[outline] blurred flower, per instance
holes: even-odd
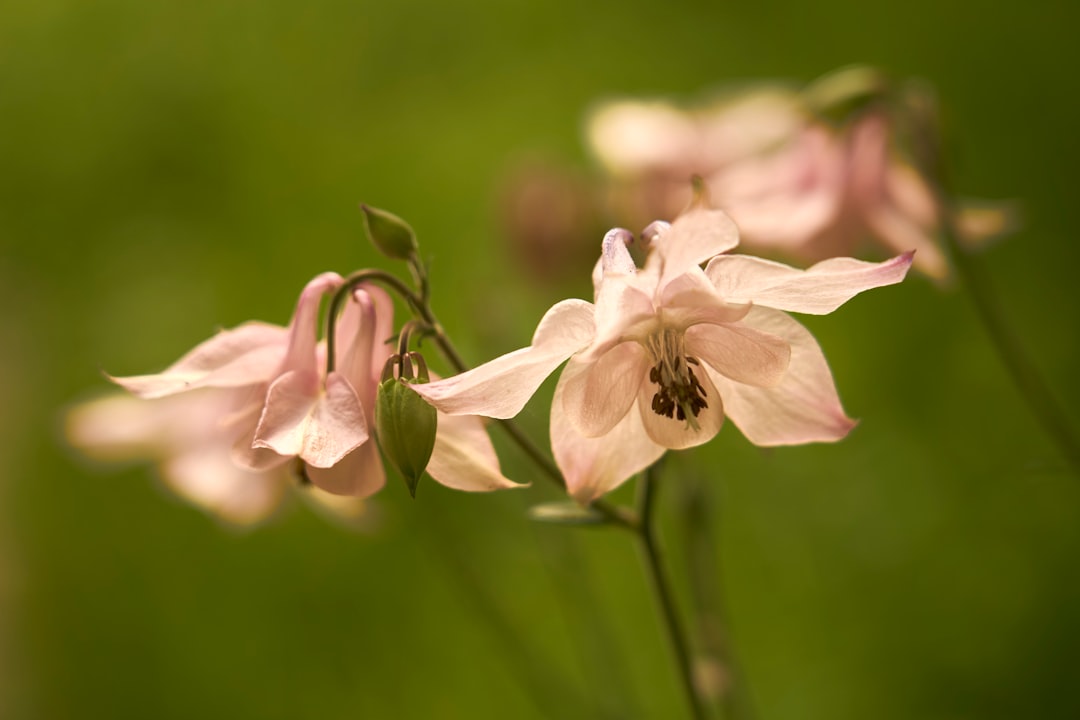
[[[119,392],[74,406],[66,415],[66,436],[71,444],[91,459],[109,462],[150,459],[158,463],[162,479],[169,488],[185,499],[233,524],[248,525],[262,520],[277,508],[289,479],[284,465],[261,473],[238,467],[230,458],[231,437],[221,431],[219,420],[233,409],[239,392],[202,389],[186,394],[145,401]]]
[[[694,208],[671,224],[655,223],[644,233],[650,249],[644,268],[638,270],[626,247],[631,235],[623,229],[608,232],[594,276],[595,304],[571,299],[555,304],[540,322],[530,345],[450,379],[414,387],[440,410],[452,414],[478,414],[505,419],[518,413],[544,379],[569,358],[556,388],[551,415],[552,449],[572,495],[582,503],[591,501],[657,460],[666,449],[681,449],[705,443],[719,431],[725,412],[755,445],[780,445],[839,440],[855,425],[843,411],[825,358],[810,333],[782,310],[825,315],[863,290],[900,282],[911,263],[911,253],[877,264],[839,257],[804,271],[747,256],[724,254],[739,243],[736,227],[724,212]]]
[[[367,497],[385,485],[385,476],[377,445],[371,441],[375,394],[381,370],[391,351],[384,341],[393,334],[392,301],[379,287],[357,288],[335,324],[336,337],[349,342],[338,344],[335,371],[325,374],[326,345],[317,338],[318,308],[323,296],[342,287],[343,279],[335,273],[323,273],[304,286],[289,328],[252,322],[222,332],[194,349],[160,374],[112,378],[123,387],[146,399],[169,397],[183,392],[200,390],[189,412],[206,421],[219,441],[231,443],[231,461],[241,469],[266,474],[297,458],[303,461],[304,475],[317,487],[334,494]],[[495,453],[479,417],[441,420],[428,472],[443,485],[463,490],[482,491],[518,485],[502,476]],[[196,444],[186,454],[198,455],[202,445]]]
[[[713,203],[728,212],[738,225],[745,245],[772,249],[807,262],[859,253],[863,240],[874,239],[890,253],[916,250],[915,267],[937,280],[948,275],[948,263],[937,241],[943,214],[929,182],[900,154],[896,119],[879,104],[858,96],[860,105],[835,126],[803,105],[799,95],[757,91],[721,106],[688,112],[667,104],[621,103],[599,109],[590,120],[590,141],[598,157],[614,178],[617,210],[634,203],[653,211],[652,217],[673,217],[691,200],[690,176],[699,174],[708,185]],[[970,210],[962,206],[953,220],[959,234],[970,244],[1007,231],[1013,223],[1008,207],[985,204]],[[806,92],[837,86],[836,78],[826,77]],[[843,97],[831,100],[846,107]],[[845,70],[850,78],[860,69]]]
[[[617,218],[633,227],[641,226],[655,218],[673,218],[686,208],[692,197],[690,178],[697,175],[709,181],[720,170],[782,146],[804,126],[807,114],[794,90],[778,85],[761,85],[725,95],[702,107],[688,110],[666,101],[621,100],[598,105],[588,116],[586,130],[588,145],[613,182],[610,200]]]

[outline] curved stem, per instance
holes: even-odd
[[[367,282],[372,282],[382,284],[388,289],[396,292],[418,313],[425,303],[401,280],[388,272],[376,269],[365,269],[353,273],[347,277],[342,285],[333,296],[328,310],[326,335],[327,349],[327,375],[334,371],[336,350],[336,320],[342,305],[356,287]]]
[[[655,464],[647,469],[638,481],[638,509],[640,522],[637,531],[644,553],[646,570],[661,610],[665,626],[675,657],[681,680],[694,720],[705,720],[707,716],[705,705],[697,689],[694,677],[690,647],[680,620],[673,593],[658,547],[653,516],[657,491],[654,474],[657,468]]]

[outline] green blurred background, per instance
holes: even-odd
[[[0,522],[0,718],[492,718],[680,716],[681,697],[632,540],[615,530],[542,528],[524,518],[525,508],[555,495],[496,431],[507,474],[537,483],[525,491],[472,497],[426,483],[415,502],[394,482],[373,503],[378,527],[361,532],[341,528],[296,502],[259,529],[238,533],[162,492],[145,466],[103,471],[65,451],[59,425],[64,406],[106,387],[100,371],[127,374],[159,369],[215,330],[253,317],[285,323],[302,283],[321,270],[346,271],[381,262],[361,241],[358,201],[391,209],[411,221],[433,259],[435,306],[470,362],[524,345],[542,311],[563,296],[588,296],[588,264],[554,282],[537,282],[503,237],[500,202],[522,162],[589,167],[581,136],[582,112],[598,98],[627,94],[690,96],[723,82],[762,77],[805,81],[855,60],[936,84],[946,111],[955,184],[968,195],[1023,200],[1026,229],[985,255],[1010,319],[1076,422],[1078,346],[1076,168],[1080,166],[1076,6],[1066,2],[853,4],[849,2],[463,2],[453,3],[95,0],[14,0],[0,7]],[[707,448],[672,456],[662,499],[666,542],[684,600],[687,557],[677,504],[698,487],[715,514],[708,580],[723,588],[734,646],[759,718],[1080,718],[1080,483],[1040,430],[1001,367],[965,295],[914,276],[900,286],[868,293],[829,317],[807,321],[827,352],[848,411],[863,422],[843,444],[760,451],[729,427]],[[547,414],[538,399],[522,421],[542,438]]]

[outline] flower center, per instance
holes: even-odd
[[[684,333],[668,328],[663,328],[646,338],[646,347],[656,364],[650,369],[649,380],[659,387],[653,397],[651,407],[654,413],[669,418],[687,422],[687,426],[695,430],[699,428],[696,418],[708,405],[705,399],[707,394],[694,372],[692,366],[700,366],[699,360],[686,354]]]

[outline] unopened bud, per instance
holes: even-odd
[[[403,476],[411,495],[415,497],[417,487],[430,459],[434,446],[437,428],[437,411],[410,387],[410,382],[426,382],[426,369],[415,379],[407,377],[411,372],[403,372],[403,377],[393,377],[392,367],[396,364],[406,367],[411,365],[409,356],[420,357],[415,353],[410,353],[404,358],[395,355],[388,363],[384,378],[378,387],[375,411],[376,430],[383,453]]]
[[[816,114],[825,119],[839,124],[845,121],[853,114],[883,98],[889,89],[888,79],[883,73],[875,68],[864,66],[849,66],[830,73],[816,80],[805,89],[803,96],[808,107]]]
[[[393,259],[406,260],[413,256],[417,250],[418,246],[415,234],[411,226],[399,217],[389,212],[362,204],[361,209],[363,214],[365,231],[370,241],[380,252]]]

